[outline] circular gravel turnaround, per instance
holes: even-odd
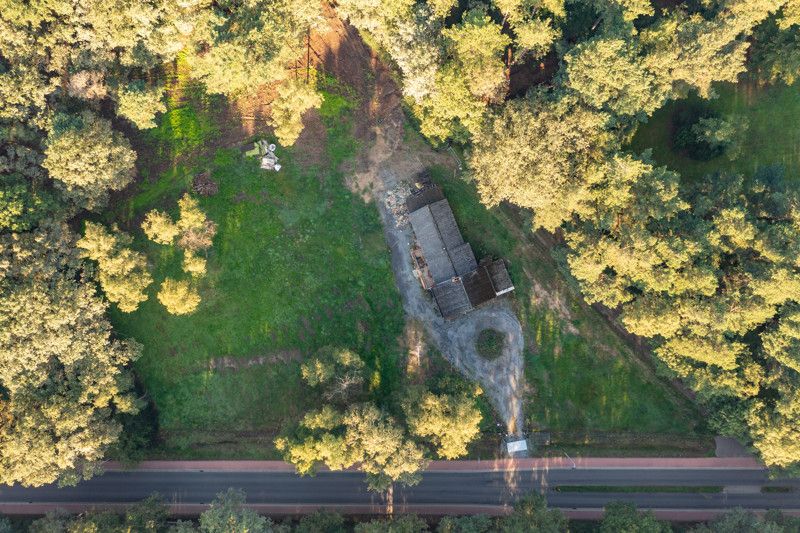
[[[451,348],[446,353],[449,360],[471,378],[479,382],[506,423],[508,431],[511,435],[521,433],[523,420],[522,406],[523,370],[523,352],[524,342],[522,328],[508,302],[501,299],[477,309],[465,316],[446,324],[446,337]],[[504,340],[501,352],[494,360],[488,360],[479,354],[475,343],[480,333],[486,330],[493,330],[502,334]]]

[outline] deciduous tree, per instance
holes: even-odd
[[[197,255],[193,252],[189,250],[185,250],[182,265],[183,271],[193,277],[198,278],[205,276],[206,272],[206,259]]]
[[[603,517],[600,527],[600,533],[616,533],[620,532],[633,533],[671,533],[672,529],[668,523],[659,521],[651,511],[637,511],[636,506],[630,503],[624,502],[615,502],[605,506]]]
[[[120,190],[130,183],[134,175],[136,155],[126,138],[122,134],[113,131],[110,122],[89,112],[85,112],[76,116],[56,116],[53,128],[48,137],[44,160],[42,166],[47,169],[50,175],[63,190],[66,196],[75,201],[79,206],[96,209],[105,205],[109,190]]]
[[[362,522],[355,525],[354,533],[424,533],[429,531],[427,524],[423,519],[416,515],[412,514],[404,514],[399,516],[388,519],[377,519],[366,522]]]
[[[718,3],[720,9],[714,15],[707,18],[698,13],[688,14],[684,9],[676,9],[656,24],[642,31],[639,40],[645,51],[644,60],[645,67],[656,75],[661,82],[671,83],[675,96],[684,96],[689,89],[696,89],[702,97],[712,95],[712,83],[718,81],[736,82],[738,75],[744,71],[748,44],[742,37],[751,33],[754,27],[783,5],[781,0],[724,0]]]
[[[698,142],[705,144],[711,154],[724,154],[731,160],[737,159],[741,153],[746,134],[750,124],[745,117],[737,116],[723,117],[701,118],[691,129]]]
[[[57,209],[57,205],[53,197],[45,192],[34,191],[26,180],[18,176],[8,176],[0,175],[0,232],[22,232],[30,230],[38,224],[41,219],[47,216]]]
[[[462,77],[454,64],[450,63],[443,66],[436,74],[434,86],[430,93],[422,99],[417,109],[421,123],[419,128],[423,134],[434,142],[439,143],[451,138],[460,142],[466,142],[473,133],[479,131],[483,124],[486,111],[486,105],[470,91],[467,81]]]
[[[144,255],[129,248],[133,238],[114,227],[112,234],[101,224],[86,222],[84,236],[76,243],[84,256],[98,263],[98,280],[109,301],[116,303],[122,312],[134,312],[140,303],[147,300],[146,290],[153,281],[147,269],[146,259]]]
[[[500,26],[492,21],[483,11],[475,10],[465,15],[461,24],[443,31],[449,50],[458,66],[459,76],[465,80],[472,94],[477,98],[488,101],[497,101],[505,94],[506,88],[505,68],[501,55],[512,40],[502,33]]]
[[[691,529],[689,533],[759,533],[764,532],[787,533],[796,530],[799,525],[796,519],[785,517],[778,512],[770,511],[762,518],[750,511],[738,507],[718,516],[714,519],[707,523],[699,525]]]
[[[283,82],[277,89],[278,97],[272,102],[270,122],[275,128],[275,134],[281,144],[287,146],[292,146],[303,130],[303,115],[307,110],[321,106],[322,100],[321,96],[312,85],[301,80],[291,79]]]
[[[307,514],[301,517],[294,529],[292,533],[347,533],[348,529],[345,525],[344,517],[340,514],[336,512],[319,510],[312,514]]]
[[[181,232],[180,227],[173,221],[169,215],[161,211],[153,209],[147,213],[142,223],[142,228],[147,237],[155,243],[167,245],[173,244]]]
[[[418,397],[409,398],[404,405],[410,432],[414,435],[430,440],[434,444],[437,454],[444,459],[454,459],[466,455],[468,445],[480,434],[481,413],[477,408],[473,399],[465,395],[437,395],[427,392]]]
[[[9,246],[14,265],[6,270],[4,280],[0,285],[0,386],[4,391],[0,437],[0,482],[36,486],[56,481],[71,482],[90,477],[96,470],[107,448],[116,441],[121,428],[114,413],[134,413],[138,407],[132,392],[132,379],[125,367],[140,354],[140,347],[131,341],[120,342],[112,337],[111,326],[105,318],[106,305],[96,294],[91,284],[79,283],[80,265],[70,248],[71,237],[65,228],[60,234],[54,229],[50,231],[50,242],[64,242],[66,246],[38,246],[48,241],[43,228],[40,241],[18,239]]]
[[[347,349],[332,347],[325,347],[318,351],[315,356],[301,365],[301,374],[304,380],[312,387],[319,387],[323,389],[323,395],[326,400],[346,402],[355,394],[361,391],[364,380],[365,363],[357,354]]]
[[[337,11],[343,18],[347,18],[356,28],[369,34],[380,47],[388,51],[402,73],[402,84],[404,94],[419,103],[434,90],[434,81],[439,67],[441,52],[440,25],[435,18],[442,16],[443,10],[447,10],[446,3],[428,4],[416,4],[408,0],[377,1],[373,0],[343,0],[337,3]]]
[[[200,514],[200,531],[204,533],[272,533],[272,521],[243,506],[246,501],[245,493],[241,490],[229,489],[225,492],[219,493],[209,509]]]
[[[197,289],[193,287],[189,281],[185,280],[177,280],[170,278],[166,278],[162,283],[159,291],[157,295],[158,299],[170,314],[179,315],[191,314],[196,310],[200,303],[201,299]]]
[[[488,533],[493,531],[493,522],[491,518],[485,515],[474,515],[472,516],[461,516],[457,517],[451,516],[443,517],[440,521],[437,528],[437,533]]]
[[[800,388],[797,384],[797,373],[787,369],[780,378],[776,388],[779,396],[772,405],[761,399],[757,400],[753,405],[748,421],[753,439],[753,444],[767,464],[784,468],[796,468],[800,461]]]
[[[221,17],[206,41],[198,41],[197,46],[193,47],[191,62],[194,76],[204,82],[208,92],[234,96],[250,93],[262,85],[287,79],[289,72],[287,67],[305,55],[305,41],[310,30],[323,27],[322,5],[313,0],[284,0],[276,1],[256,0],[251,2],[230,5],[228,9],[219,12]]]
[[[157,493],[154,493],[144,500],[127,509],[125,513],[124,528],[131,532],[154,533],[160,533],[165,528],[167,520],[169,516],[169,511],[162,496]]]
[[[516,49],[518,59],[525,55],[544,56],[561,34],[554,19],[563,19],[566,14],[563,0],[495,0],[494,3],[502,13],[505,20],[513,30],[514,36],[513,43]]]
[[[590,109],[569,95],[553,95],[537,92],[528,98],[508,103],[500,114],[491,117],[475,137],[470,162],[482,200],[490,206],[506,200],[534,210],[534,226],[552,230],[556,228],[578,211],[587,193],[587,176],[604,158],[613,145],[614,137],[604,129],[609,119],[606,114]]]
[[[0,233],[11,231],[16,232],[31,231],[47,218],[60,218],[63,214],[63,208],[57,194],[46,184],[46,176],[40,165],[42,158],[40,153],[18,142],[11,136],[5,137],[0,129]]]
[[[181,232],[178,243],[185,250],[194,252],[209,248],[213,245],[213,238],[216,233],[217,227],[215,223],[207,218],[206,215],[200,208],[198,200],[187,193],[178,202],[180,215],[178,220],[177,225]]]
[[[319,462],[334,470],[340,470],[358,463],[366,473],[370,490],[382,491],[388,489],[392,483],[398,482],[407,485],[419,483],[421,471],[425,463],[422,451],[411,441],[406,438],[402,430],[393,419],[371,404],[357,404],[348,408],[343,414],[330,407],[308,413],[304,418],[295,436],[278,438],[276,445],[284,454],[285,459],[295,465],[301,474],[312,473]]]
[[[163,100],[164,89],[160,86],[148,87],[143,80],[138,80],[121,87],[117,94],[117,114],[129,120],[139,129],[148,129],[156,126],[155,118],[158,113],[166,112],[167,108]]]
[[[641,118],[648,116],[661,106],[668,95],[669,86],[646,69],[641,59],[631,43],[621,38],[596,38],[577,45],[566,54],[565,85],[579,94],[581,99],[594,108],[618,115],[637,116]]]
[[[764,81],[770,83],[782,82],[788,85],[793,85],[800,75],[800,27],[794,25],[784,29],[779,28],[778,24],[773,22],[760,25],[754,39],[753,51],[750,61],[756,67],[760,78]]]
[[[781,311],[777,324],[761,335],[763,350],[764,354],[786,367],[800,373],[800,305],[793,303],[785,306]]]
[[[568,521],[561,511],[556,509],[548,509],[544,496],[535,493],[525,497],[516,502],[512,514],[499,520],[497,530],[503,533],[522,533],[533,531],[544,533],[566,533],[568,529]]]
[[[534,19],[519,23],[514,26],[515,35],[514,42],[519,56],[530,55],[537,58],[543,56],[549,51],[560,35],[559,31],[550,19],[544,19],[532,18]]]

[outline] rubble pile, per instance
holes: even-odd
[[[403,229],[408,223],[408,212],[406,206],[406,199],[411,192],[408,184],[402,183],[396,187],[386,192],[384,201],[386,206],[392,214],[395,220],[396,226]]]
[[[210,171],[206,171],[200,174],[199,174],[193,179],[192,186],[193,191],[200,195],[209,196],[216,194],[219,190],[219,186],[210,176]]]

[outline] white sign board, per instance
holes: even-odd
[[[524,452],[528,450],[527,440],[520,440],[516,441],[511,441],[507,443],[507,449],[509,454],[512,454],[520,452]]]

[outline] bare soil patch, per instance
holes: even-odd
[[[285,364],[290,362],[302,360],[302,353],[298,350],[282,350],[263,355],[243,358],[227,356],[220,357],[209,360],[208,365],[208,369],[214,371],[238,370],[246,368],[268,364]]]
[[[318,109],[311,109],[304,114],[303,119],[303,131],[293,146],[297,161],[305,167],[310,167],[314,166],[321,167],[327,164],[326,144],[327,134]]]

